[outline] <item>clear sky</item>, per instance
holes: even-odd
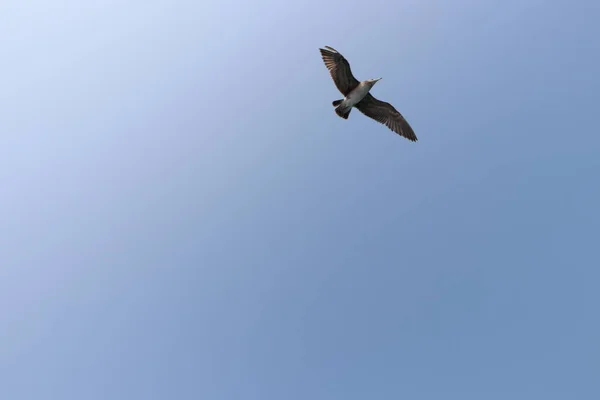
[[[600,399],[600,134],[598,121],[600,101],[600,4],[596,1],[529,0],[449,1],[185,1],[181,0],[109,1],[5,1],[0,6],[0,388],[3,399],[124,400],[173,399],[233,400],[474,399]],[[340,97],[317,51],[327,44],[347,56],[358,79],[384,77],[373,89],[374,96],[396,105],[413,127],[420,141],[412,143],[354,110],[347,122],[336,116],[330,103]]]

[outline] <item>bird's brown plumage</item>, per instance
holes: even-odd
[[[354,106],[365,115],[387,126],[391,130],[411,141],[417,141],[417,138],[413,130],[402,114],[395,109],[391,104],[381,101],[377,99],[369,93]]]
[[[346,96],[354,89],[357,87],[360,82],[352,75],[351,69],[348,61],[338,52],[334,49],[328,46],[325,46],[326,49],[320,49],[323,60],[336,86],[341,93]]]

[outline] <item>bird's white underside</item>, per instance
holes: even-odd
[[[352,107],[362,100],[369,92],[372,86],[365,82],[361,82],[360,84],[345,97],[342,103],[343,106],[348,107]]]

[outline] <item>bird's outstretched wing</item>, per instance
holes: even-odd
[[[355,88],[359,85],[359,81],[352,75],[351,69],[348,61],[336,50],[326,45],[324,49],[319,49],[325,64],[336,86],[341,93],[346,96]]]
[[[404,117],[389,103],[378,100],[369,93],[354,106],[365,115],[385,125],[390,129],[400,135],[412,141],[417,141],[417,138],[413,130]]]

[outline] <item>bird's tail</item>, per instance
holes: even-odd
[[[348,107],[342,104],[344,100],[336,100],[331,104],[336,107],[335,110],[336,114],[342,118],[347,119],[348,119],[350,113],[352,109],[352,107]]]

